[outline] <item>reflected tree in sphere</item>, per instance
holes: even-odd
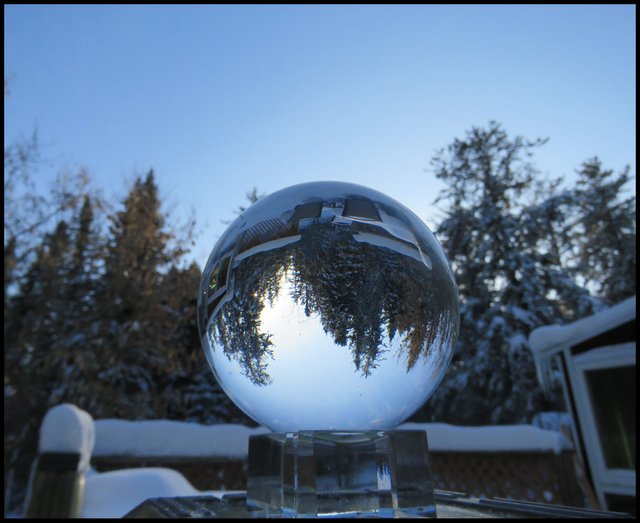
[[[274,430],[350,430],[391,428],[408,417],[427,400],[442,378],[450,360],[458,328],[458,307],[455,281],[442,248],[428,228],[406,207],[377,191],[343,182],[314,182],[286,188],[258,201],[233,221],[213,249],[202,276],[198,301],[198,326],[206,357],[222,388],[239,407],[258,422]]]

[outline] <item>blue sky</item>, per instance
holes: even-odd
[[[201,233],[192,256],[202,266],[237,205],[246,204],[245,193],[255,186],[264,194],[304,181],[343,180],[370,186],[404,203],[431,226],[438,220],[433,202],[442,186],[428,170],[432,155],[474,126],[485,126],[492,119],[502,123],[508,134],[551,139],[533,158],[543,173],[570,177],[584,160],[598,154],[606,167],[619,171],[628,163],[635,175],[636,110],[635,5],[436,6],[430,5],[394,6],[285,5],[241,6],[45,6],[5,5],[5,77],[10,77],[10,97],[5,99],[5,145],[37,128],[50,162],[39,174],[46,182],[62,169],[84,166],[107,196],[124,198],[126,184],[153,167],[164,199],[177,221],[193,207]]]

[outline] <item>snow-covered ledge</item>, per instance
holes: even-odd
[[[605,331],[627,322],[636,317],[636,295],[595,314],[578,320],[572,323],[564,325],[549,325],[536,328],[529,334],[529,345],[536,358],[540,359],[557,351],[560,346],[574,345],[589,339]]]
[[[199,457],[242,460],[247,458],[249,436],[268,433],[265,427],[250,428],[241,425],[227,424],[208,426],[191,423],[164,420],[132,421],[106,419],[96,421],[96,442],[94,456],[169,457]],[[405,423],[396,428],[403,430],[423,430],[427,432],[430,452],[550,452],[557,453],[572,449],[571,443],[562,433],[543,429],[529,425],[518,425],[467,427],[438,423]]]
[[[95,421],[96,433],[96,444],[93,455],[97,457],[108,456],[160,457],[167,456],[244,459],[247,455],[249,436],[268,433],[270,431],[263,427],[250,428],[239,424],[223,424],[207,426],[195,423],[166,420],[131,421],[116,419],[104,419]]]
[[[423,430],[427,432],[429,451],[434,452],[552,452],[557,454],[573,448],[571,442],[563,433],[539,428],[531,425],[462,426],[456,426],[443,423],[403,423],[397,429],[414,430]]]

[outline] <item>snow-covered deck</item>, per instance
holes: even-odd
[[[229,461],[240,464],[246,460],[249,436],[269,433],[268,429],[262,427],[250,428],[242,425],[226,424],[205,426],[194,423],[164,420],[130,421],[115,419],[92,420],[90,415],[67,403],[50,410],[41,427],[40,453],[75,452],[80,454],[79,474],[84,475],[84,496],[79,513],[80,517],[121,517],[148,498],[161,497],[219,495],[223,493],[213,490],[199,490],[181,473],[168,467],[182,459],[198,463],[198,470]],[[571,443],[563,434],[528,425],[473,427],[462,427],[439,423],[406,423],[399,426],[398,430],[426,430],[428,437],[430,451],[435,455],[469,454],[470,459],[477,459],[478,453],[501,455],[508,453],[515,455],[544,453],[560,463],[560,454],[571,449]],[[156,462],[159,466],[98,472],[89,466],[90,460],[100,462],[115,457],[116,468],[121,469],[120,459],[129,466],[145,462],[149,464]]]

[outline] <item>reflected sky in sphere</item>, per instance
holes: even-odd
[[[442,378],[450,360],[458,328],[457,289],[445,255],[432,233],[410,210],[385,195],[361,186],[339,182],[316,182],[290,187],[269,195],[242,213],[229,227],[213,249],[203,273],[198,300],[198,324],[205,355],[222,388],[241,409],[259,423],[276,431],[389,429],[402,422],[425,402]]]

